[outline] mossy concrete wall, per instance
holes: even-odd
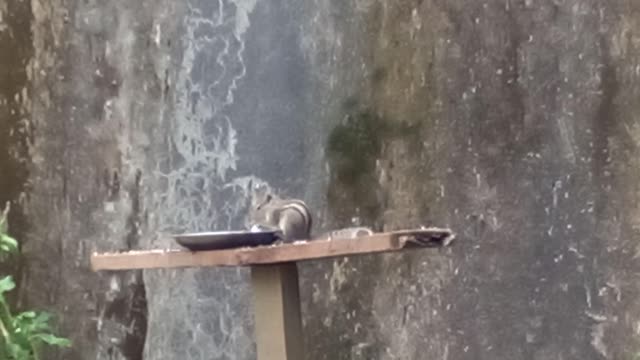
[[[305,338],[311,359],[631,359],[640,349],[639,255],[640,233],[640,124],[638,116],[640,89],[640,4],[633,0],[516,0],[320,1],[190,0],[186,1],[0,0],[0,201],[13,200],[12,224],[15,234],[23,240],[25,256],[18,268],[21,291],[16,298],[18,305],[48,308],[60,317],[61,330],[75,341],[72,351],[46,354],[50,359],[253,359],[255,352],[247,273],[243,269],[159,271],[96,274],[89,271],[87,258],[94,251],[176,246],[162,233],[239,228],[245,223],[251,184],[263,183],[282,193],[308,200],[316,214],[317,231],[355,223],[383,230],[429,225],[452,227],[459,236],[453,249],[307,263],[301,266]]]

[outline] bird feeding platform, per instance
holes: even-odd
[[[253,296],[253,306],[258,360],[302,360],[306,358],[303,344],[297,263],[303,261],[364,255],[378,253],[447,247],[455,237],[449,229],[431,228],[378,233],[347,239],[329,239],[298,241],[293,243],[217,250],[196,251],[184,250],[145,250],[111,253],[93,253],[91,257],[91,266],[94,271],[116,271],[121,270],[245,266],[250,267]]]

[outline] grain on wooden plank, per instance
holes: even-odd
[[[447,246],[453,237],[452,233],[445,229],[423,229],[419,230],[406,230],[377,234],[349,239],[316,240],[269,246],[223,250],[193,252],[185,250],[159,250],[133,251],[122,253],[93,254],[91,258],[91,264],[94,271],[109,270],[197,267],[216,266],[244,266],[262,264],[270,264],[373,253],[396,251],[408,248],[438,246]]]

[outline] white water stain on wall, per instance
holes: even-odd
[[[269,185],[251,174],[234,174],[240,160],[237,154],[238,138],[231,113],[238,86],[246,75],[244,52],[246,32],[250,25],[249,16],[256,6],[256,1],[227,0],[209,1],[192,0],[183,24],[181,59],[175,82],[175,116],[169,120],[170,145],[165,156],[157,161],[154,175],[161,191],[153,196],[155,216],[149,224],[152,231],[162,233],[197,231],[229,230],[241,223],[246,214],[253,184]],[[145,272],[149,310],[149,328],[144,359],[182,358],[194,360],[215,358],[220,359],[243,359],[256,357],[253,339],[247,272],[243,269],[192,269],[166,272]],[[170,238],[160,237],[158,246],[176,246]],[[176,304],[175,296],[180,296],[180,301]]]
[[[219,0],[215,2],[198,2],[190,4],[189,13],[184,23],[185,30],[183,56],[176,82],[175,118],[171,120],[172,148],[169,152],[170,170],[166,172],[158,171],[158,176],[163,179],[165,192],[160,194],[158,207],[163,209],[161,218],[156,229],[161,232],[172,231],[196,231],[228,229],[233,219],[238,217],[243,210],[250,194],[248,187],[250,183],[264,183],[259,178],[251,177],[228,178],[230,171],[236,170],[239,159],[236,151],[238,140],[229,108],[233,105],[237,86],[246,74],[244,55],[246,32],[249,26],[249,16],[257,4],[255,0],[244,1],[240,0],[230,1]]]

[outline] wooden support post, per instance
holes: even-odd
[[[255,326],[258,360],[305,360],[299,294],[298,274],[296,262],[282,264],[266,265],[256,265],[251,267],[253,294],[254,292],[254,306]]]

